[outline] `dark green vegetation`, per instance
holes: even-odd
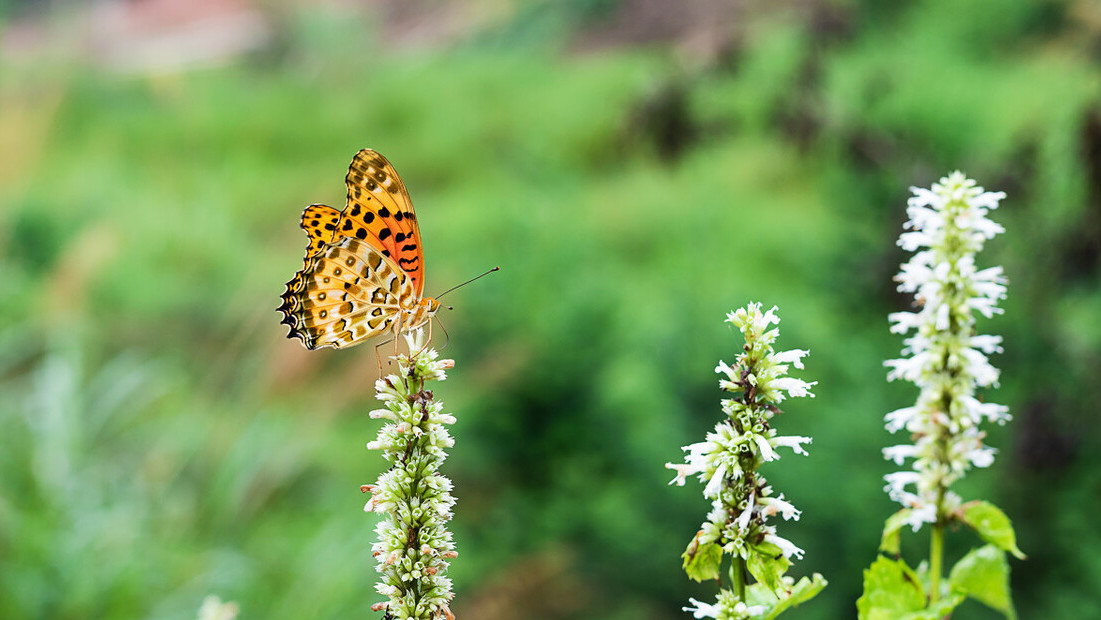
[[[446,298],[457,310],[442,315],[457,366],[436,393],[458,416],[455,447],[444,469],[456,482],[456,611],[461,619],[532,618],[679,619],[688,596],[711,596],[715,587],[686,580],[678,557],[707,509],[698,487],[666,487],[682,445],[699,440],[721,415],[715,363],[734,356],[739,340],[721,318],[753,299],[781,306],[782,348],[810,348],[804,379],[820,381],[816,399],[796,402],[776,421],[783,433],[813,435],[810,457],[789,456],[763,474],[805,512],[780,532],[807,550],[791,574],[823,573],[832,585],[792,618],[853,618],[863,570],[873,560],[883,519],[895,509],[883,492],[881,447],[906,440],[883,431],[882,414],[913,402],[912,388],[885,384],[882,359],[897,356],[902,342],[887,332],[886,314],[908,304],[889,281],[904,257],[896,246],[909,185],[926,186],[955,167],[1009,196],[994,216],[1009,232],[988,245],[982,265],[1003,264],[1011,282],[1006,314],[979,327],[1006,337],[1001,387],[986,398],[1009,405],[1015,421],[991,433],[1000,458],[959,485],[964,498],[989,498],[1012,516],[1027,561],[1011,563],[1020,617],[1101,617],[1101,458],[1098,453],[1101,352],[1101,34],[1086,2],[932,1],[903,3],[849,2],[808,18],[750,20],[720,60],[688,65],[661,44],[594,53],[566,52],[559,44],[576,24],[615,10],[609,2],[547,3],[445,48],[392,52],[370,26],[321,16],[286,18],[274,47],[226,67],[147,78],[123,77],[87,66],[41,65],[0,71],[0,618],[190,618],[208,592],[241,602],[243,619],[370,617],[374,517],[360,513],[359,484],[373,480],[383,463],[362,447],[375,434],[372,348],[306,352],[278,326],[277,295],[301,262],[300,209],[312,202],[343,205],[343,172],[356,149],[370,145],[390,157],[410,188],[422,224],[430,295],[497,264],[503,271]],[[926,534],[904,537],[903,552],[916,559],[928,550]],[[969,602],[954,617],[993,617]]]

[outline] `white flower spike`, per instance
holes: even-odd
[[[903,358],[886,361],[889,380],[902,379],[913,382],[921,390],[915,405],[886,414],[886,427],[892,433],[905,429],[915,443],[887,447],[883,456],[899,465],[912,458],[912,470],[887,475],[885,489],[891,498],[913,511],[906,519],[915,529],[958,507],[960,499],[946,489],[973,467],[988,467],[993,461],[994,450],[983,445],[984,434],[976,428],[983,418],[1003,424],[1009,417],[1005,406],[981,402],[974,396],[977,388],[997,385],[999,374],[986,355],[1001,352],[1001,337],[976,334],[976,314],[988,317],[1003,312],[997,305],[1007,292],[1001,267],[976,270],[975,257],[986,242],[1004,229],[986,217],[1005,195],[1000,192],[987,192],[960,172],[954,172],[928,189],[912,188],[914,195],[909,199],[907,228],[912,230],[900,234],[899,245],[914,254],[897,275],[899,292],[913,293],[919,310],[888,315],[892,333],[914,333],[904,341]]]
[[[455,417],[443,412],[443,407],[424,386],[427,381],[446,379],[446,370],[454,366],[453,360],[441,360],[436,350],[428,348],[421,329],[405,335],[410,354],[393,357],[400,371],[376,382],[377,398],[388,408],[371,411],[371,417],[389,421],[366,447],[380,450],[392,467],[381,475],[375,485],[364,485],[362,489],[373,494],[364,511],[386,515],[375,528],[379,539],[372,548],[380,578],[374,589],[389,600],[372,604],[372,610],[386,612],[386,618],[409,620],[434,620],[453,617],[449,608],[453,594],[451,581],[446,575],[449,559],[456,557],[451,532],[445,528],[455,501],[451,494],[452,482],[438,472],[447,455],[445,450],[454,444],[445,426],[455,423]]]
[[[685,464],[666,463],[666,467],[677,472],[670,484],[682,486],[691,475],[704,484],[703,496],[711,502],[711,510],[683,556],[686,573],[697,581],[718,578],[723,554],[731,554],[731,588],[721,588],[715,604],[691,600],[692,606],[683,608],[697,619],[736,620],[764,617],[777,605],[789,606],[794,586],[801,590],[800,602],[810,599],[827,584],[821,575],[803,579],[796,587],[791,577],[781,577],[793,560],[801,558],[804,550],[776,534],[775,526],[768,524],[768,518],[779,515],[785,520],[798,520],[802,513],[781,495],[777,496],[757,470],[762,464],[781,459],[777,448],[787,448],[798,454],[808,454],[802,446],[811,442],[811,437],[779,436],[769,423],[779,410],[778,405],[787,398],[812,397],[813,383],[786,376],[790,365],[801,370],[808,351],[798,349],[777,352],[771,347],[779,335],[777,309],[762,312],[760,303],[752,303],[727,315],[727,320],[741,331],[746,341],[733,365],[720,361],[714,371],[722,376],[718,385],[733,396],[721,402],[725,417],[703,441],[685,447]],[[771,605],[748,605],[750,599],[776,601]],[[748,574],[752,574],[758,583],[748,585]]]

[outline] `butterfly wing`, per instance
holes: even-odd
[[[390,329],[403,303],[416,294],[411,280],[393,261],[370,243],[354,238],[345,237],[323,246],[301,273],[302,287],[292,295],[294,307],[290,315],[292,319],[290,337],[297,337],[310,349],[328,346],[342,348],[354,345]]]
[[[300,225],[308,234],[309,242],[306,252],[307,259],[320,250],[324,245],[333,241],[335,233],[341,214],[337,209],[321,204],[315,204],[305,208]]]
[[[303,269],[296,273],[294,277],[286,283],[286,288],[281,297],[282,303],[278,310],[284,314],[283,323],[294,327],[293,319],[294,313],[297,309],[297,296],[303,285],[302,277],[305,270],[309,265],[312,257],[326,244],[333,240],[341,212],[334,208],[321,204],[317,204],[308,206],[303,212],[300,225],[306,231],[308,238],[308,245],[305,253]]]
[[[402,180],[388,160],[374,150],[364,148],[353,158],[346,177],[348,200],[334,234],[366,241],[378,249],[384,257],[390,258],[409,278],[418,297],[424,292],[424,258],[419,229],[411,200]]]

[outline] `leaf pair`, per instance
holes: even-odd
[[[1009,589],[1009,567],[1006,557],[1006,551],[1021,559],[1026,558],[1018,547],[1010,520],[999,508],[986,501],[974,501],[963,505],[955,515],[958,520],[972,528],[987,544],[968,553],[952,569],[947,580],[949,595],[933,604],[928,604],[926,594],[929,588],[927,575],[913,571],[901,560],[881,556],[864,572],[864,594],[857,602],[859,618],[863,620],[885,620],[889,619],[912,620],[936,620],[948,614],[966,598],[970,597],[1002,613],[1009,619],[1016,618]],[[902,509],[887,519],[879,550],[896,557],[900,554],[900,533],[912,515],[911,509]]]

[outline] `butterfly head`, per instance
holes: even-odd
[[[429,321],[441,307],[441,303],[435,299],[430,297],[423,297],[411,310],[407,311],[406,317],[402,324],[404,329],[414,329],[423,325]]]

